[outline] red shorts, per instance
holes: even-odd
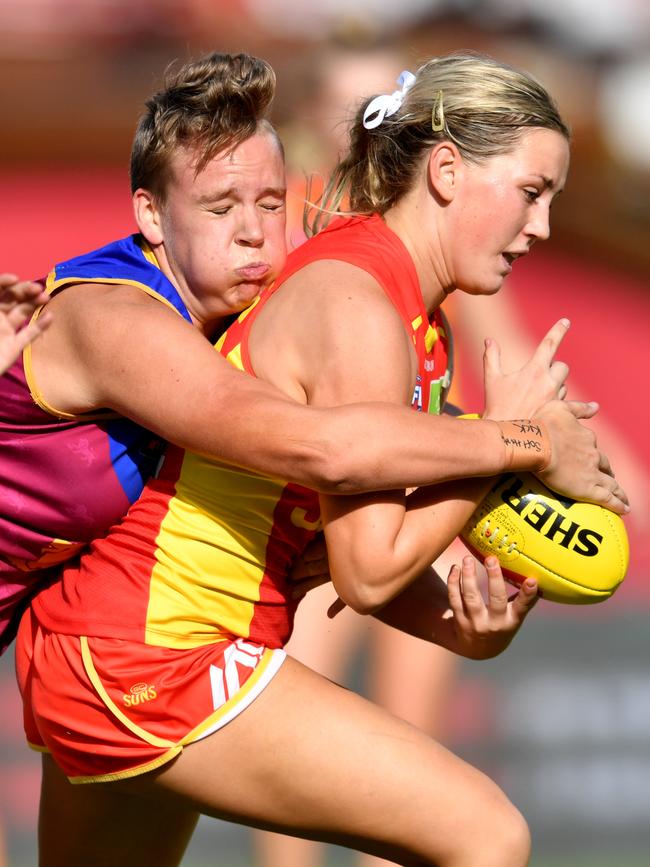
[[[22,619],[16,645],[16,668],[23,701],[25,734],[31,747],[51,753],[72,783],[108,781],[138,775],[164,764],[182,751],[183,747],[216,731],[240,713],[262,692],[286,658],[283,650],[256,645],[242,639],[228,640],[192,649],[170,649],[116,639],[80,637],[54,633],[42,627],[29,609]]]

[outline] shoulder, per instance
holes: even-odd
[[[182,319],[172,307],[160,299],[132,285],[119,283],[75,283],[54,294],[50,302],[50,309],[61,323],[72,327],[83,328],[89,325],[117,321],[123,321],[125,317],[143,315],[165,318]]]
[[[340,344],[346,334],[358,334],[361,328],[371,328],[384,332],[388,329],[400,334],[404,331],[398,312],[380,283],[374,276],[359,266],[335,259],[320,259],[306,265],[286,279],[260,312],[256,325],[280,320],[285,334],[295,327],[302,344],[316,338],[329,344]]]
[[[260,312],[251,332],[251,359],[258,374],[285,388],[287,382],[296,382],[309,403],[323,405],[370,399],[406,401],[413,370],[412,347],[399,313],[375,278],[357,266],[336,260],[319,260],[306,266],[286,281]]]
[[[343,298],[351,299],[355,297],[369,299],[374,296],[378,299],[385,299],[385,292],[376,277],[361,265],[335,258],[323,258],[305,264],[297,271],[286,278],[282,285],[282,292],[288,294],[304,293],[312,296],[321,295],[324,302],[337,302]]]
[[[77,411],[80,405],[85,412],[101,404],[103,396],[94,396],[95,390],[100,392],[103,379],[117,376],[127,366],[132,366],[141,360],[171,353],[189,355],[200,350],[202,343],[210,351],[210,344],[197,330],[171,307],[133,286],[120,284],[80,283],[69,286],[54,296],[48,305],[53,313],[51,326],[32,347],[32,360],[37,379],[49,403],[67,411]]]

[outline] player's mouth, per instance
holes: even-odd
[[[268,263],[256,262],[235,269],[236,274],[245,282],[256,282],[264,280],[268,275],[272,267]]]
[[[500,255],[505,264],[506,270],[508,274],[512,271],[513,265],[516,260],[526,254],[523,252],[504,252]]]

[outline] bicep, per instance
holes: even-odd
[[[93,390],[88,400],[97,408],[109,408],[141,424],[166,439],[191,448],[191,427],[201,416],[210,415],[211,406],[223,405],[220,396],[237,373],[196,328],[174,311],[159,302],[147,298],[119,305],[117,315],[112,313],[96,320],[93,335],[85,338],[80,335],[76,345],[80,366],[84,368],[88,386]]]
[[[276,473],[290,462],[310,455],[286,434],[298,426],[291,410],[291,402],[275,389],[235,369],[196,328],[174,310],[129,286],[80,286],[67,288],[57,302],[56,321],[47,343],[37,347],[41,357],[36,375],[37,383],[49,376],[49,387],[44,396],[59,411],[81,414],[109,409],[132,420],[165,439],[185,448],[266,472]],[[255,447],[261,442],[268,442],[267,448]],[[268,431],[268,440],[262,439],[262,431]]]

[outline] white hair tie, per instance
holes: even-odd
[[[396,82],[400,85],[400,89],[395,91],[391,94],[383,94],[373,98],[366,108],[363,117],[363,124],[366,129],[373,129],[379,126],[383,121],[385,117],[389,117],[397,112],[401,106],[406,95],[416,80],[416,76],[405,69],[400,75]]]

